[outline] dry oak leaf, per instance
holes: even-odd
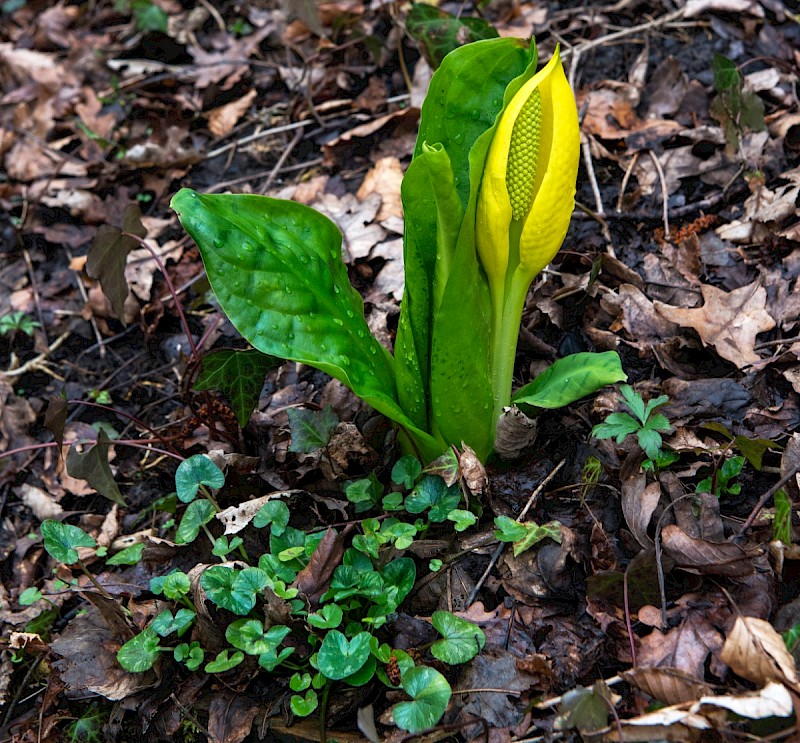
[[[766,310],[766,290],[757,281],[729,292],[707,285],[700,286],[704,302],[701,307],[690,309],[676,307],[657,301],[653,303],[657,312],[670,321],[697,331],[704,344],[713,346],[721,357],[735,364],[740,368],[757,362],[761,359],[754,349],[756,336],[775,327],[775,321]]]
[[[238,121],[248,110],[250,106],[257,94],[256,89],[251,89],[247,94],[229,103],[213,109],[207,113],[209,125],[209,129],[215,136],[220,137],[227,136],[231,132]]]
[[[739,616],[727,638],[720,654],[721,660],[740,676],[755,683],[764,685],[773,680],[786,685],[796,691],[800,691],[800,683],[796,672],[795,661],[786,648],[782,637],[769,622],[753,617],[745,617]]]

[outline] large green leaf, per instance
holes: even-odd
[[[596,391],[607,385],[626,380],[627,376],[621,366],[619,355],[614,350],[601,353],[578,353],[559,359],[530,383],[519,390],[511,399],[519,405],[527,405],[542,408],[560,408]]]
[[[409,419],[397,403],[392,357],[371,334],[363,316],[363,300],[350,284],[341,256],[341,234],[330,219],[302,204],[253,195],[204,195],[182,188],[170,202],[185,228],[198,245],[211,284],[225,313],[240,333],[260,352],[308,364],[336,377],[377,410],[409,430],[419,445],[434,452],[441,448]]]
[[[455,252],[439,309],[433,320],[431,351],[430,394],[435,428],[446,442],[458,444],[465,440],[483,461],[492,450],[494,435],[492,394],[489,367],[491,305],[487,280],[479,265],[475,245],[475,218],[477,198],[486,158],[499,113],[526,80],[535,73],[536,61],[535,49],[527,50],[518,39],[492,39],[463,47],[447,56],[437,75],[454,67],[459,76],[451,80],[448,76],[434,87],[435,76],[426,102],[433,101],[427,112],[424,106],[420,137],[424,128],[428,142],[441,142],[450,156],[456,189],[466,206]]]

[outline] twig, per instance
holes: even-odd
[[[558,695],[560,696],[550,698],[542,701],[534,705],[537,709],[545,709],[549,707],[555,706],[561,703],[563,699],[563,695]],[[607,679],[603,679],[603,683],[607,686],[612,686],[624,680],[621,676],[616,675]]]
[[[170,457],[179,461],[183,461],[186,457],[152,446],[148,440],[128,440],[116,439],[110,442],[111,445],[124,445],[143,449],[161,454]],[[59,443],[54,441],[28,445],[14,449],[0,452],[0,460],[24,452],[47,448],[58,447]],[[97,440],[81,440],[66,442],[72,445],[79,445],[92,446],[97,444]]]
[[[38,320],[45,338],[45,343],[49,344],[50,341],[47,332],[47,330],[42,311],[40,293],[38,284],[28,248],[23,248],[23,256],[26,264],[33,293],[33,297]]]
[[[275,167],[270,169],[242,176],[215,184],[202,192],[208,194],[216,193],[241,183],[256,181],[264,177],[268,177],[271,173],[275,171]],[[323,163],[323,158],[316,158],[278,169],[278,174],[286,173],[300,170],[309,169]]]
[[[262,195],[266,193],[281,170],[287,158],[299,143],[304,133],[302,129],[299,129],[284,150],[273,168],[269,174],[265,183],[261,191]]]
[[[47,349],[34,358],[30,359],[20,366],[15,368],[0,372],[0,378],[4,378],[8,379],[20,376],[31,371],[42,371],[57,379],[64,381],[58,375],[48,368],[46,361],[49,355],[58,349],[71,334],[68,330],[49,345]]]
[[[482,574],[470,593],[465,604],[468,606],[472,604],[477,594],[501,555],[506,544],[505,542],[500,542],[491,556],[489,564]],[[517,520],[523,519],[538,496],[564,465],[566,460],[562,460],[537,487],[531,494],[525,506],[517,518]]]
[[[211,159],[220,155],[235,147],[237,147],[280,133],[306,127],[313,123],[311,120],[305,120],[267,129],[239,139],[235,141],[217,148],[204,155],[204,159]]]
[[[737,540],[743,539],[745,533],[752,525],[760,512],[768,500],[772,496],[787,483],[800,472],[800,465],[798,465],[783,477],[772,487],[763,494],[747,519],[740,529],[735,538]]]
[[[214,19],[219,29],[223,34],[227,33],[226,25],[219,12],[208,0],[199,0],[200,4],[204,6],[209,13]]]
[[[662,209],[664,228],[664,240],[670,240],[668,201],[668,193],[665,175],[661,164],[658,158],[652,150],[647,150],[658,175],[662,196]]]
[[[106,354],[106,350],[105,343],[93,312],[89,316],[89,321],[96,339],[99,352],[100,358],[105,358]],[[88,305],[89,299],[85,288],[78,272],[73,270],[73,274],[76,280],[79,293],[85,305]],[[65,253],[71,266],[74,259],[71,249],[65,245]]]
[[[596,208],[596,214],[601,227],[602,232],[607,244],[607,251],[612,257],[616,257],[608,225],[604,218],[605,212],[593,165],[593,160],[591,154],[591,147],[587,136],[587,140],[581,147],[584,163],[595,200]]]
[[[633,170],[640,156],[640,151],[636,151],[624,174],[620,187],[620,190],[617,202],[616,209],[618,213],[622,212],[622,204],[624,195],[627,188],[627,185]]]

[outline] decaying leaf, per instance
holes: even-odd
[[[721,652],[721,658],[735,673],[757,684],[766,684],[772,681],[787,685],[800,693],[800,686],[793,657],[789,653],[781,636],[767,621],[753,617],[739,616],[726,640]]]
[[[691,537],[676,525],[671,524],[664,527],[661,533],[663,551],[672,558],[678,568],[696,570],[701,574],[740,577],[751,575],[755,569],[751,557],[738,545],[731,542],[713,542],[703,539]]]
[[[705,302],[701,307],[690,309],[675,307],[659,302],[654,303],[657,311],[671,322],[696,330],[705,344],[713,346],[721,356],[741,368],[761,360],[754,348],[757,335],[775,327],[775,321],[766,310],[766,290],[757,281],[729,292],[704,283],[700,288]]]

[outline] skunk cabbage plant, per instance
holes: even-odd
[[[563,358],[512,396],[512,376],[521,315],[531,283],[558,251],[566,234],[573,207],[579,156],[579,127],[576,106],[558,53],[537,73],[535,44],[504,38],[476,42],[450,52],[434,75],[422,110],[415,153],[403,181],[405,286],[393,355],[369,332],[360,295],[350,285],[341,252],[342,237],[335,225],[315,210],[294,202],[253,195],[204,195],[182,188],[171,204],[199,247],[212,288],[233,325],[259,351],[317,367],[343,382],[367,403],[397,424],[403,444],[429,462],[451,445],[469,444],[483,461],[492,453],[498,419],[513,401],[525,411],[563,406],[624,377],[617,353],[583,353]]]

